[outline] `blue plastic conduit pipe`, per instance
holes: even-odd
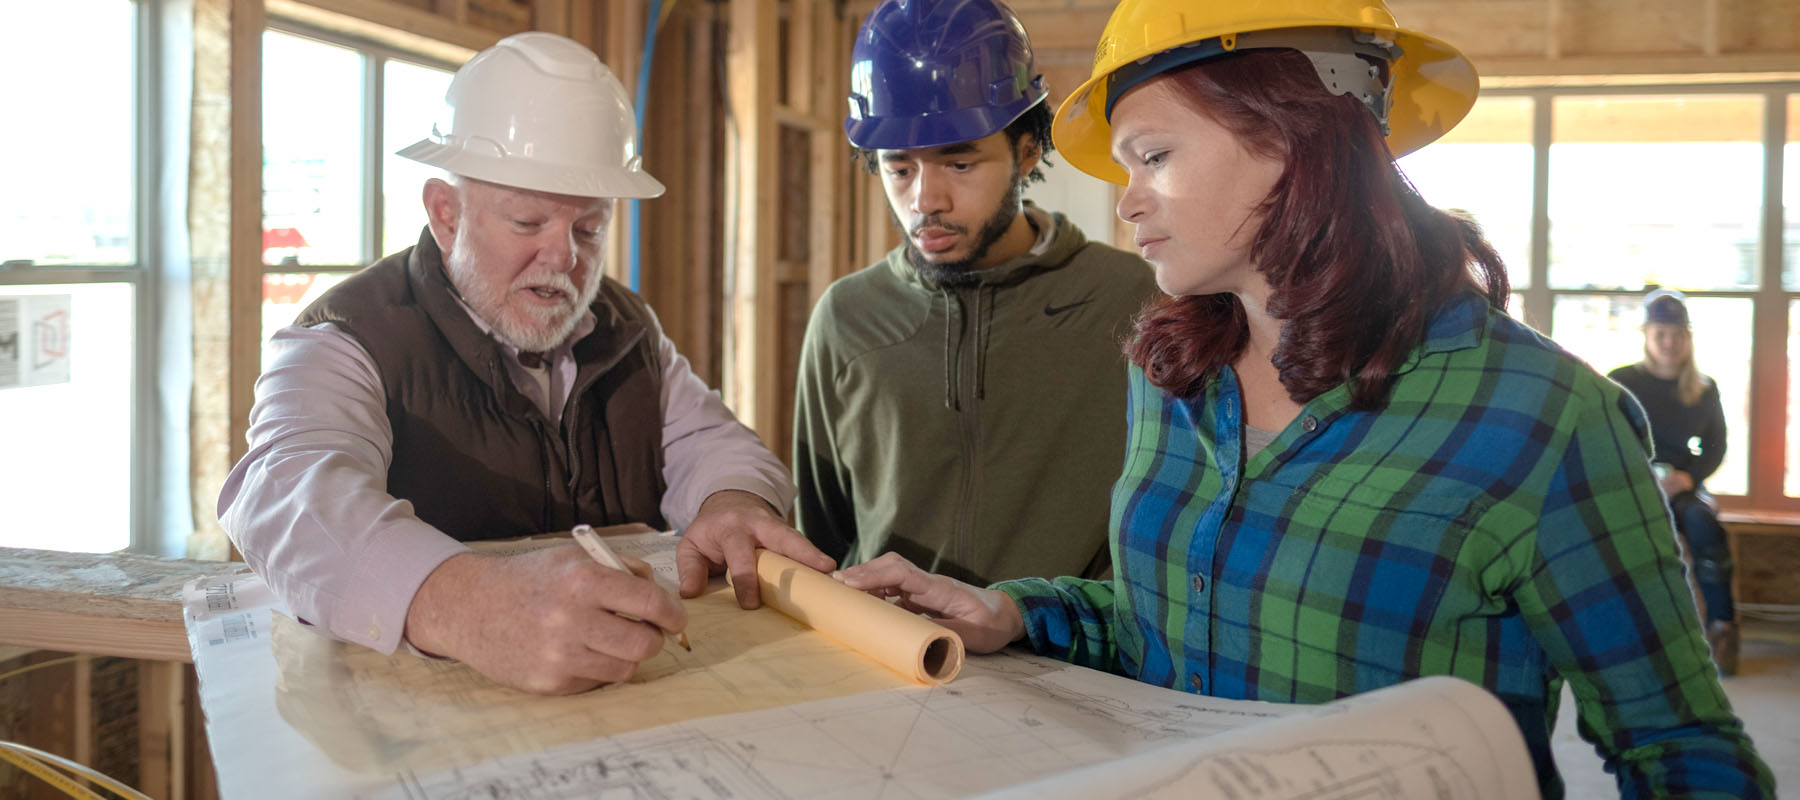
[[[643,132],[649,101],[649,91],[656,35],[660,27],[663,0],[650,0],[649,12],[647,16],[635,93],[636,137],[638,152],[642,155],[645,142]],[[640,259],[641,221],[639,211],[640,200],[633,198],[629,203],[631,226],[628,240],[629,288],[636,293],[640,288]]]

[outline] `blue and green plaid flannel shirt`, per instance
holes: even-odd
[[[1666,509],[1648,465],[1647,422],[1630,395],[1536,333],[1469,295],[1435,313],[1425,341],[1402,368],[1384,411],[1352,411],[1346,384],[1313,399],[1266,450],[1243,460],[1240,393],[1234,374],[1225,368],[1197,399],[1172,398],[1131,369],[1128,448],[1111,504],[1114,581],[1028,579],[995,584],[1018,602],[1036,651],[1156,684],[1227,698],[1318,703],[1425,675],[1450,674],[1487,686],[1506,704],[1521,726],[1546,798],[1563,795],[1549,743],[1563,680],[1577,699],[1580,730],[1601,752],[1625,796],[1772,797],[1772,778],[1728,704],[1705,645]]]

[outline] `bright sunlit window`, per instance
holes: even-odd
[[[1785,214],[1783,256],[1783,284],[1788,291],[1800,290],[1800,94],[1790,94],[1786,101],[1787,134],[1784,149],[1784,169],[1783,192]],[[1788,387],[1786,410],[1786,459],[1784,493],[1787,497],[1800,497],[1800,299],[1789,303],[1789,335],[1787,347]]]
[[[0,193],[0,260],[14,267],[56,265],[130,265],[136,261],[134,245],[134,32],[135,6],[126,0],[72,0],[54,3],[8,3],[5,23],[11,31],[0,50],[0,105],[12,117],[0,127],[0,164],[4,164],[4,191]]]
[[[432,169],[394,155],[394,151],[425,137],[444,115],[444,98],[452,70],[405,60],[390,52],[369,46],[329,41],[296,32],[271,30],[264,33],[264,255],[263,340],[288,323],[324,291],[380,257],[415,244],[425,221],[420,195],[423,180],[435,174]]]
[[[1554,103],[1554,131],[1549,151],[1550,285],[1560,289],[1630,289],[1662,285],[1683,290],[1754,288],[1757,284],[1763,184],[1762,97],[1732,95],[1660,96],[1560,97]]]
[[[1728,506],[1800,509],[1800,305],[1800,170],[1800,97],[1791,86],[1768,90],[1643,87],[1627,90],[1565,88],[1484,92],[1469,117],[1442,140],[1398,162],[1428,201],[1437,207],[1463,209],[1479,221],[1506,261],[1515,291],[1508,311],[1530,322],[1601,373],[1643,359],[1643,295],[1660,286],[1688,294],[1698,368],[1718,384],[1728,430],[1726,459],[1705,485]],[[1771,210],[1765,196],[1772,148],[1781,156],[1782,207]],[[1753,387],[1774,383],[1786,390],[1779,406],[1752,409]],[[1784,313],[1789,336],[1775,342],[1755,342],[1754,333]],[[1771,139],[1770,114],[1786,114],[1785,139]],[[1787,363],[1786,375],[1757,375],[1757,363]],[[1781,360],[1752,361],[1773,348]]]
[[[361,129],[355,123],[363,118],[362,56],[354,50],[270,30],[263,37],[263,165],[264,263],[275,265],[353,264],[367,251],[363,241],[363,153]]]
[[[1460,210],[1474,218],[1507,266],[1509,279],[1515,290],[1529,286],[1534,151],[1532,144],[1532,97],[1500,97],[1478,103],[1468,116],[1442,139],[1399,160],[1401,168],[1428,203],[1440,208]]]
[[[124,0],[63,0],[53,3],[8,3],[5,18],[8,31],[0,58],[0,107],[11,113],[0,132],[0,334],[0,546],[104,552],[131,546],[136,525],[133,464],[146,445],[133,420],[138,408],[139,340],[147,335],[137,312],[145,274],[139,252],[137,150],[140,144],[138,4]]]

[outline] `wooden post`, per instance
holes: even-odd
[[[728,306],[726,399],[740,419],[776,446],[769,438],[778,429],[777,328],[780,321],[778,275],[775,253],[776,238],[772,210],[775,206],[776,135],[774,112],[776,94],[776,9],[774,0],[729,0],[729,17],[727,102],[735,124],[736,140],[732,148],[730,172],[735,178]]]
[[[253,385],[260,372],[261,314],[263,274],[262,251],[262,127],[261,44],[266,22],[263,0],[231,0],[231,116],[229,276],[229,459],[233,464],[246,453],[248,419],[254,396]]]
[[[1783,481],[1787,447],[1798,446],[1787,438],[1788,391],[1792,383],[1787,371],[1797,354],[1788,352],[1790,302],[1783,286],[1784,173],[1780,166],[1783,151],[1779,145],[1764,148],[1763,170],[1766,177],[1762,199],[1761,240],[1774,246],[1762,248],[1759,287],[1754,300],[1750,374],[1756,377],[1748,397],[1750,470],[1747,495],[1758,508],[1788,507]],[[1784,141],[1791,126],[1785,92],[1775,91],[1766,93],[1763,140],[1772,143]],[[1792,165],[1787,165],[1787,175],[1794,175]]]
[[[645,21],[645,10],[641,2],[613,2],[607,4],[595,49],[602,61],[610,68],[632,98],[634,111],[642,105],[644,98],[635,97]],[[617,205],[607,250],[605,273],[617,280],[628,283],[630,267],[629,260],[629,243],[631,217],[629,201],[620,200]],[[645,142],[638,141],[638,154],[643,155]]]
[[[1563,31],[1566,19],[1562,0],[1546,0],[1545,37],[1544,57],[1549,60],[1554,61],[1558,59],[1563,55],[1562,51]]]
[[[138,730],[138,789],[153,797],[187,797],[185,761],[187,731],[184,718],[180,714],[183,688],[180,664],[161,661],[138,661],[139,703]]]
[[[460,24],[467,21],[467,5],[465,0],[433,0],[433,10],[438,14]]]
[[[809,18],[809,37],[800,47],[816,55],[806,81],[809,114],[820,121],[812,132],[811,189],[815,220],[811,227],[810,256],[806,305],[809,313],[830,283],[851,268],[845,264],[847,253],[842,245],[849,225],[845,204],[836,201],[837,193],[847,188],[844,171],[847,160],[847,142],[838,123],[844,107],[843,94],[837,90],[840,82],[847,81],[848,42],[841,36],[832,11],[825,4],[806,4],[805,9]]]
[[[684,5],[682,11],[689,19],[687,71],[692,87],[685,95],[683,119],[690,150],[682,160],[687,164],[686,195],[679,204],[693,212],[676,222],[676,226],[693,225],[695,220],[710,220],[715,224],[680,237],[687,245],[685,260],[671,264],[669,269],[680,274],[681,293],[677,296],[688,319],[684,328],[690,335],[681,345],[699,375],[711,385],[718,385],[724,380],[724,364],[720,352],[724,333],[719,325],[722,265],[719,228],[723,222],[722,183],[719,177],[716,145],[724,138],[718,127],[724,123],[717,103],[720,75],[717,65],[718,50],[715,45],[720,23],[715,4]]]
[[[531,26],[533,30],[569,35],[570,29],[570,5],[568,0],[531,0],[532,11]]]

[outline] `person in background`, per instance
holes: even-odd
[[[860,162],[879,177],[902,242],[882,261],[837,281],[823,294],[807,325],[798,373],[792,458],[798,484],[797,525],[827,555],[855,564],[892,550],[946,574],[977,582],[1045,573],[1107,574],[1106,492],[1124,450],[1125,364],[1118,348],[1135,313],[1157,293],[1149,267],[1134,256],[1088,239],[1069,219],[1020,199],[1052,150],[1047,92],[1024,29],[1011,10],[996,0],[887,0],[873,10],[858,34],[852,54],[850,110],[844,128]]]
[[[1023,578],[984,589],[924,571],[893,554],[841,571],[843,582],[936,616],[979,654],[1022,640],[1037,652],[1163,686],[1228,698],[1316,704],[1431,674],[1461,677],[1494,692],[1518,722],[1545,798],[1564,794],[1550,743],[1562,689],[1571,687],[1581,734],[1599,750],[1623,797],[1771,797],[1772,775],[1732,710],[1711,662],[1649,458],[1648,422],[1622,389],[1504,312],[1509,285],[1498,257],[1472,221],[1430,207],[1398,169],[1394,158],[1429,143],[1467,114],[1479,85],[1473,67],[1452,45],[1399,26],[1381,0],[1124,0],[1114,12],[1097,47],[1093,74],[1058,110],[1054,131],[1062,155],[1078,168],[1127,187],[1117,206],[1170,299],[1141,315],[1128,351],[1132,361],[1127,456],[1112,495],[1113,580]]]
[[[693,373],[641,298],[602,274],[602,258],[616,197],[659,197],[664,187],[639,166],[632,109],[613,73],[579,42],[534,31],[507,37],[459,68],[446,94],[454,119],[399,154],[448,171],[422,187],[428,223],[417,244],[368,267],[327,292],[272,337],[270,365],[257,382],[245,456],[234,468],[218,499],[219,518],[233,542],[299,620],[332,637],[387,653],[399,647],[462,661],[497,682],[536,693],[570,693],[626,679],[687,621],[682,605],[645,576],[603,567],[573,544],[512,555],[477,554],[463,543],[630,522],[684,529],[676,554],[683,596],[698,596],[711,573],[730,570],[742,605],[756,607],[755,548],[769,548],[820,570],[833,564],[783,521],[794,490],[784,467]]]
[[[1612,370],[1607,376],[1625,387],[1640,403],[1649,420],[1653,446],[1652,459],[1678,531],[1688,546],[1707,619],[1706,636],[1719,671],[1728,676],[1737,673],[1739,638],[1731,590],[1733,564],[1728,537],[1717,516],[1714,504],[1702,483],[1718,469],[1727,450],[1726,425],[1717,384],[1698,370],[1685,297],[1676,291],[1657,290],[1645,299],[1644,360]]]

